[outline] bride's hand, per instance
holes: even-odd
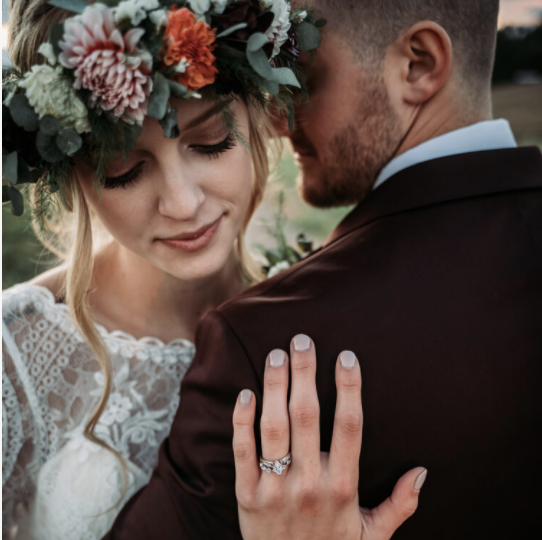
[[[281,350],[272,350],[266,361],[261,429],[263,458],[267,460],[279,460],[287,455],[290,448],[290,432],[292,461],[281,474],[263,472],[259,466],[254,434],[255,402],[253,393],[248,389],[240,393],[234,412],[234,448],[236,471],[236,493],[238,502],[240,526],[244,540],[323,539],[337,538],[359,540],[388,540],[402,523],[415,512],[421,487],[426,476],[426,469],[415,468],[399,479],[390,497],[374,510],[360,509],[358,502],[359,459],[362,439],[361,375],[358,361],[353,353],[347,351],[340,354],[336,366],[337,401],[331,450],[329,454],[320,452],[319,407],[315,381],[316,357],[314,344],[307,336],[298,335],[291,342],[291,396],[288,410],[287,395],[289,376],[289,357]]]

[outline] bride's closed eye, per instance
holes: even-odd
[[[224,139],[218,143],[210,145],[197,144],[193,144],[188,147],[193,151],[198,154],[206,156],[210,159],[216,159],[222,154],[235,147],[237,142],[229,132]],[[145,162],[141,161],[129,171],[119,176],[105,177],[104,189],[114,189],[119,187],[126,188],[136,183],[140,176],[144,168]]]

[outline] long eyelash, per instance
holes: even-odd
[[[116,177],[105,177],[104,188],[107,189],[114,189],[120,187],[125,189],[135,183],[141,173],[143,162],[141,162],[132,169],[126,173],[120,176]]]
[[[236,146],[236,142],[230,132],[225,139],[221,142],[214,145],[192,145],[192,149],[193,149],[198,153],[205,155],[209,157],[209,159],[218,158],[220,155]]]

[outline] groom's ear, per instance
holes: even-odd
[[[439,25],[431,21],[422,21],[414,25],[399,37],[389,50],[388,66],[393,72],[393,85],[400,84],[402,101],[410,105],[421,105],[433,97],[444,85],[450,74],[452,63],[452,48],[451,41],[446,31]]]

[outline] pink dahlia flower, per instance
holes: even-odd
[[[149,53],[137,49],[136,45],[144,33],[143,29],[137,28],[131,29],[123,36],[115,24],[113,10],[102,4],[95,4],[86,8],[82,15],[65,21],[63,40],[59,43],[63,52],[59,56],[59,61],[64,67],[75,70],[75,89],[85,88],[91,91],[90,104],[93,108],[96,104],[105,110],[112,111],[114,115],[129,123],[142,123],[147,110],[148,100],[152,87],[152,80],[149,75],[152,69],[152,58]]]

